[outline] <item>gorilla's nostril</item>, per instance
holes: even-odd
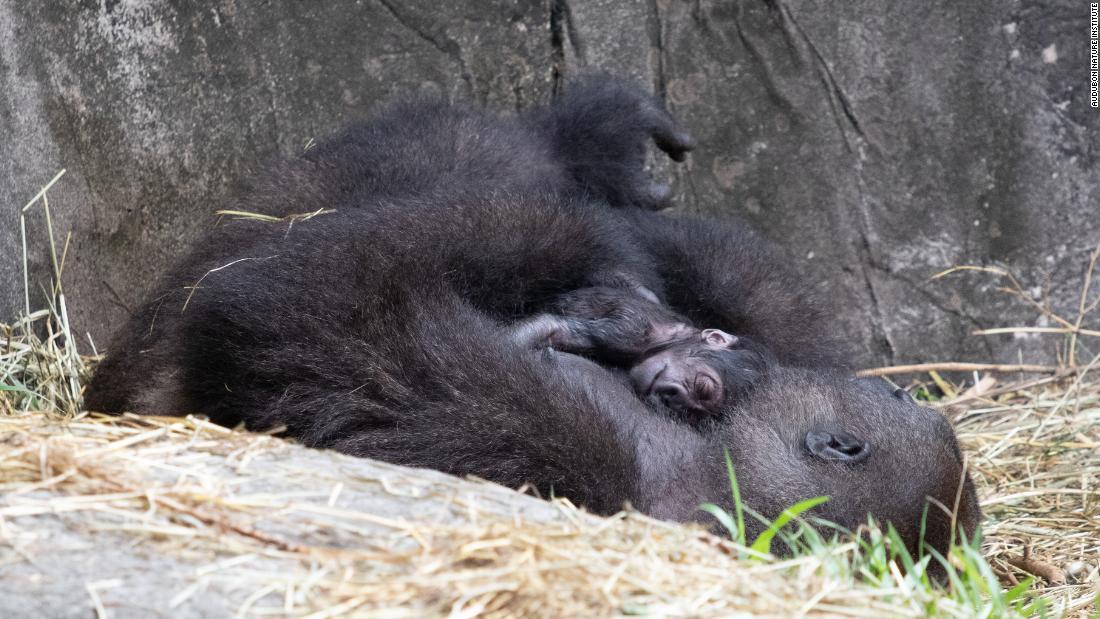
[[[864,461],[871,453],[871,444],[845,431],[813,430],[806,435],[805,444],[810,453],[824,460],[841,462],[852,464]]]
[[[670,385],[661,385],[656,388],[655,392],[661,400],[667,404],[669,402],[677,398],[681,392],[676,386]]]
[[[654,392],[657,396],[663,405],[670,408],[674,408],[683,398],[684,391],[678,385],[671,383],[656,386]]]

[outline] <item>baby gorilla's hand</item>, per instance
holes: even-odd
[[[645,355],[654,348],[682,339],[693,337],[699,332],[688,325],[687,320],[663,306],[627,288],[599,286],[577,290],[559,297],[552,307],[553,312],[576,321],[576,326],[592,343],[592,350],[601,360],[615,364],[630,364]]]
[[[512,325],[506,336],[520,347],[535,349],[551,348],[560,351],[580,354],[591,351],[596,345],[594,340],[589,334],[589,327],[586,321],[574,318],[547,314],[541,314]]]

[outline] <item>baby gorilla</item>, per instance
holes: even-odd
[[[536,348],[546,346],[559,351],[582,355],[616,369],[626,370],[635,393],[650,404],[667,408],[670,412],[695,425],[717,418],[728,405],[744,397],[762,374],[770,359],[767,351],[745,338],[740,338],[718,329],[699,329],[690,325],[689,320],[655,301],[656,297],[644,289],[589,287],[560,296],[548,311],[516,325],[514,336],[519,343]]]

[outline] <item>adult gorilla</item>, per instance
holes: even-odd
[[[583,82],[556,104],[510,118],[440,103],[403,104],[265,172],[234,208],[287,218],[279,224],[253,220],[223,221],[162,279],[147,303],[117,336],[87,391],[88,409],[163,414],[203,413],[220,423],[260,430],[278,426],[308,445],[458,474],[473,474],[514,487],[528,483],[606,514],[628,502],[651,515],[680,521],[704,518],[697,508],[702,501],[732,504],[722,448],[730,449],[746,505],[771,518],[799,499],[821,495],[831,498],[813,513],[853,529],[870,515],[893,524],[915,549],[926,510],[926,541],[943,548],[956,522],[971,534],[980,513],[951,429],[942,417],[876,381],[852,380],[840,367],[841,357],[805,287],[750,234],[732,223],[664,216],[647,211],[667,200],[667,188],[649,181],[641,167],[648,139],[678,159],[691,143],[653,99],[621,83],[603,79]],[[638,399],[619,375],[579,357],[516,343],[512,324],[547,308],[559,294],[590,286],[651,291],[704,326],[750,335],[779,359],[762,373],[751,393],[702,430],[683,424]]]

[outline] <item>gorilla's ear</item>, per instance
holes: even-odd
[[[718,348],[732,348],[738,344],[738,338],[734,336],[718,329],[704,329],[701,333],[702,340],[708,345]]]

